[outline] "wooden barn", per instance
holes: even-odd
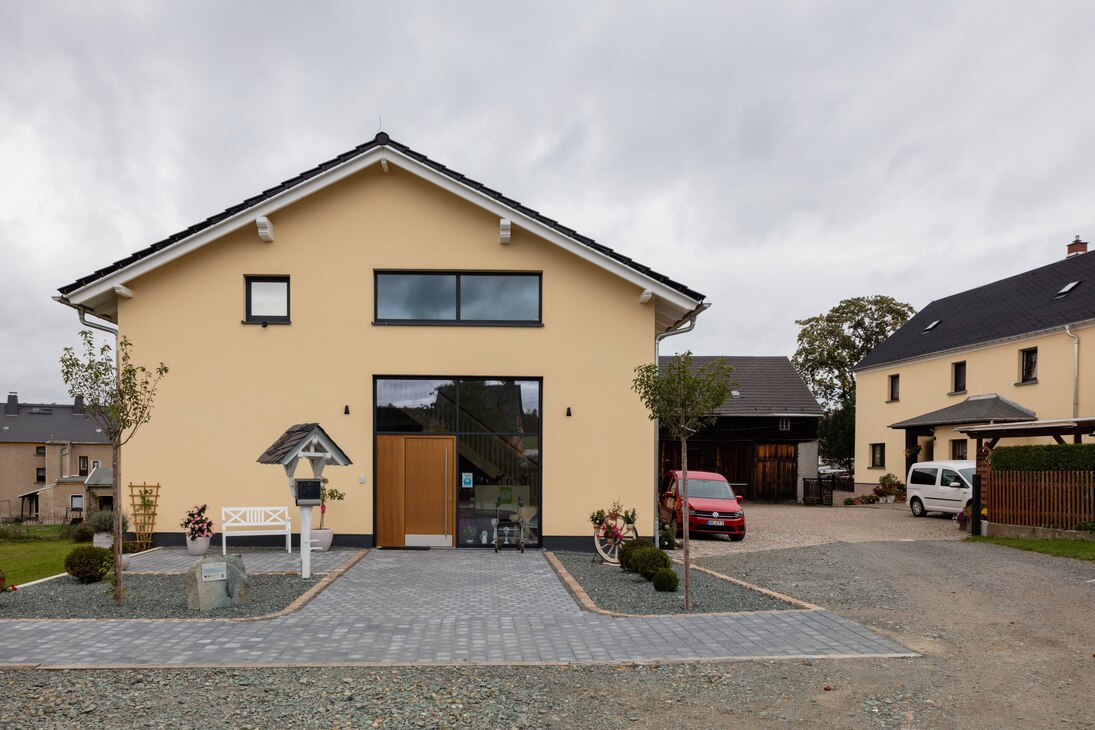
[[[787,358],[778,356],[763,357],[725,356],[726,362],[734,368],[732,396],[717,410],[717,422],[688,439],[688,467],[692,469],[722,473],[746,500],[768,502],[802,502],[802,478],[816,478],[818,463],[818,423],[823,411]],[[660,440],[660,465],[663,472],[680,467],[680,445],[663,430]],[[693,356],[694,367],[698,367],[718,356]]]

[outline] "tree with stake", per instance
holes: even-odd
[[[160,381],[169,371],[162,362],[152,371],[131,362],[131,342],[123,336],[117,343],[117,362],[109,344],[104,344],[96,350],[91,331],[80,331],[83,344],[83,359],[70,347],[66,347],[60,360],[62,376],[72,398],[83,398],[86,414],[101,427],[112,445],[114,524],[114,589],[116,606],[122,604],[122,503],[120,485],[120,448],[130,440],[139,428],[150,420],[156,389]]]
[[[716,419],[715,410],[724,403],[735,383],[731,379],[733,368],[722,359],[711,361],[697,368],[693,367],[692,353],[688,351],[669,359],[660,369],[656,363],[637,367],[632,387],[649,411],[651,420],[658,420],[660,428],[666,429],[672,437],[681,441],[681,487],[684,566],[684,592],[685,610],[691,609],[690,575],[687,440],[701,428],[714,423]]]

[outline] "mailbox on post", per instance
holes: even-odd
[[[295,479],[295,490],[296,504],[299,506],[320,506],[322,502],[321,497],[322,479]]]

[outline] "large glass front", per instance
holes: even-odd
[[[540,468],[540,420],[541,382],[537,380],[463,378],[455,379],[377,378],[376,385],[376,427],[378,433],[451,433],[457,436],[458,467],[454,476],[457,507],[457,544],[463,546],[490,546],[498,534],[504,544],[514,544],[523,529],[528,546],[540,544],[541,473]]]

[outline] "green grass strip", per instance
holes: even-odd
[[[65,572],[64,565],[64,557],[75,547],[71,541],[42,540],[23,542],[0,542],[0,568],[4,571],[7,584],[18,586],[25,583]]]
[[[993,544],[1060,557],[1065,557],[1091,561],[1095,561],[1095,541],[1075,540],[1050,540],[1023,538],[995,537],[984,537],[977,536],[966,538],[966,542],[981,542]]]

